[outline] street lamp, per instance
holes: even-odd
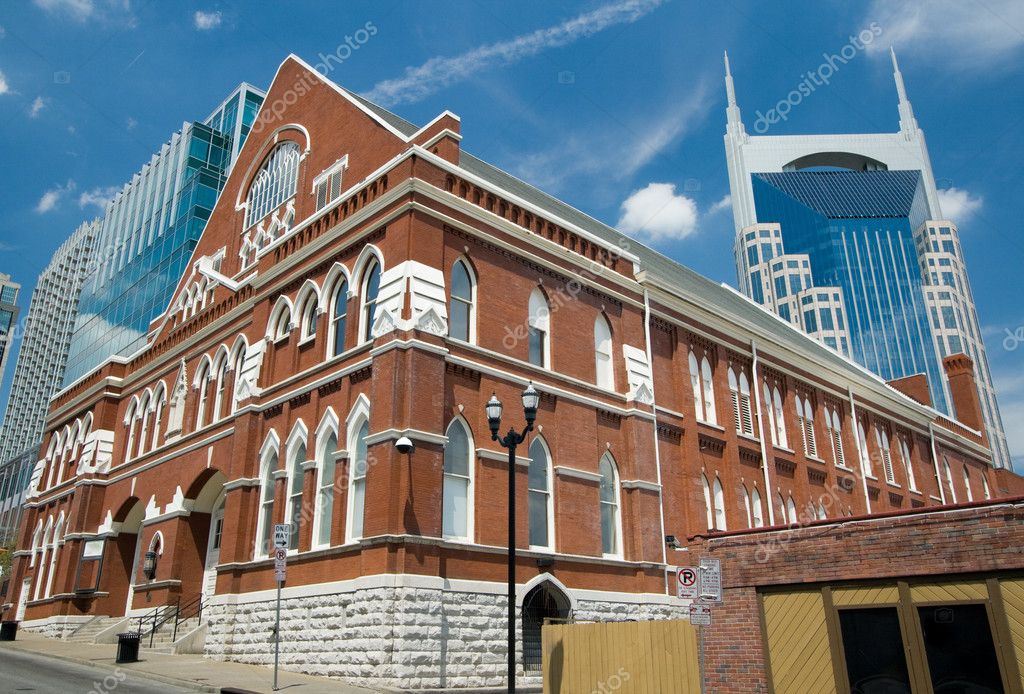
[[[540,397],[531,381],[521,395],[526,423],[525,428],[518,434],[512,426],[504,437],[499,437],[499,429],[501,425],[502,405],[494,393],[485,406],[492,439],[508,450],[508,572],[507,581],[508,605],[507,646],[508,690],[510,694],[515,692],[515,625],[515,604],[516,525],[515,518],[515,467],[516,449],[533,429]]]

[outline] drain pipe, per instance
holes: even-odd
[[[653,438],[659,499],[659,508],[661,535],[662,563],[666,566],[665,577],[665,593],[669,594],[667,563],[667,548],[665,540],[664,491],[663,487],[657,427],[657,410],[654,372],[651,341],[650,322],[651,318],[649,294],[649,290],[644,286],[644,295],[646,356],[651,375],[652,410],[653,422]]]
[[[759,375],[759,356],[755,340],[751,339],[750,343],[752,354],[752,373],[753,387],[762,457],[762,469],[766,491],[764,500],[767,505],[769,525],[775,525],[772,489],[769,472],[769,459],[767,450],[766,435],[764,425],[763,408],[760,396],[761,392],[761,379]],[[767,406],[772,407],[771,402]]]
[[[858,453],[858,460],[867,513],[872,513],[866,472],[864,462],[868,455],[867,451],[863,448],[867,446],[866,434],[862,447],[860,432],[860,423],[858,419],[857,410],[852,389],[852,386],[848,386],[848,394],[851,410],[851,418],[854,436]]]
[[[934,426],[934,422],[929,422],[929,431],[931,451],[933,462],[935,476],[942,505],[946,504],[946,497],[938,463]]]

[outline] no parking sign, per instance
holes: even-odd
[[[699,575],[697,570],[691,567],[680,567],[677,571],[677,576],[676,585],[678,598],[694,600],[698,598],[699,594]]]

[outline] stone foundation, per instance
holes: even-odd
[[[474,584],[475,590],[464,587],[436,587],[400,585],[368,587],[332,587],[316,594],[282,596],[280,667],[301,673],[340,678],[357,685],[406,689],[493,687],[505,686],[506,660],[506,598],[499,584]],[[263,665],[273,664],[273,628],[276,602],[271,591],[245,596],[228,596],[228,600],[209,607],[205,656],[216,659]],[[581,621],[684,618],[686,609],[663,600],[653,604],[645,599],[665,596],[631,596],[609,593],[607,600],[592,598],[603,594],[585,591],[577,595],[565,590],[574,600],[574,617]],[[541,685],[540,671],[523,672],[521,664],[517,682],[524,686]],[[517,643],[521,662],[521,626]]]

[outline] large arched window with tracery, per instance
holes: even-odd
[[[246,200],[246,228],[254,225],[286,201],[295,195],[297,187],[298,167],[301,156],[298,143],[284,142],[277,146],[267,159],[253,181]]]

